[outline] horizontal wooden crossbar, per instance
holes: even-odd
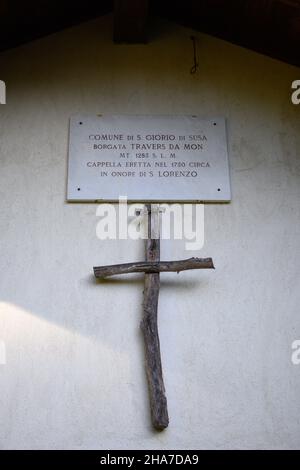
[[[154,262],[148,261],[111,265],[98,267],[94,267],[94,274],[96,278],[101,279],[111,276],[135,273],[149,273],[172,272],[178,272],[186,270],[199,269],[214,269],[213,261],[212,258],[197,258],[193,257],[185,260],[173,261],[160,261]]]

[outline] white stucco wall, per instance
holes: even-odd
[[[112,44],[112,18],[108,16],[0,54],[0,77],[7,85],[7,105],[0,105],[0,267],[0,340],[6,349],[6,365],[0,363],[0,443],[1,449],[118,448],[300,448],[300,367],[291,363],[292,341],[300,338],[300,249],[300,108],[290,103],[290,82],[300,77],[299,69],[199,33],[199,73],[193,76],[189,72],[192,62],[191,30],[158,20],[149,45],[128,46]],[[212,256],[217,270],[163,275],[159,309],[159,321],[162,355],[170,418],[170,427],[163,433],[154,432],[150,424],[147,388],[143,364],[143,343],[139,328],[143,286],[142,275],[96,285],[92,275],[92,266],[143,259],[143,243],[131,241],[99,241],[96,237],[96,205],[65,203],[68,130],[68,119],[73,113],[200,114],[207,116],[222,115],[228,118],[229,145],[233,199],[230,205],[208,205],[205,209],[205,247],[195,256]],[[162,259],[186,258],[183,243],[162,242]]]

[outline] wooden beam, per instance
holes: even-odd
[[[212,258],[188,258],[190,259],[175,261],[151,261],[127,263],[122,264],[94,267],[94,274],[96,278],[101,279],[111,276],[135,273],[150,273],[171,272],[175,272],[179,273],[181,271],[197,269],[214,269]]]
[[[148,382],[152,423],[155,429],[162,430],[168,426],[169,422],[167,403],[163,378],[160,349],[157,318],[158,302],[160,283],[160,277],[159,273],[145,274],[143,312],[143,318],[141,322],[141,328],[144,336],[145,350],[145,363]],[[159,214],[158,207],[147,205],[148,217],[148,238],[146,242],[146,261],[153,262],[159,262],[160,258],[159,219]]]
[[[147,39],[147,32],[148,0],[114,0],[114,41],[117,43],[146,43]]]

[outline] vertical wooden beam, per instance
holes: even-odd
[[[146,371],[147,375],[149,389],[152,425],[158,430],[162,430],[166,428],[169,422],[165,389],[163,380],[161,360],[159,335],[158,334],[157,313],[160,282],[160,273],[152,273],[150,274],[145,274],[143,316],[141,327],[144,335]],[[146,241],[146,261],[160,261],[159,207],[147,205],[148,217],[148,238]]]
[[[114,0],[114,41],[117,43],[146,43],[147,39],[148,0]]]

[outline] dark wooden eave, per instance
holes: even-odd
[[[79,3],[68,0],[0,0],[0,51],[16,46],[51,33],[110,12],[115,11],[113,36],[116,42],[145,42],[147,35],[147,14],[164,18],[182,25],[190,27],[197,31],[206,33],[295,65],[300,67],[300,0],[114,0],[100,0],[95,1],[87,0]],[[155,31],[151,31],[151,37],[155,36]]]
[[[97,2],[93,2],[86,0],[79,2],[68,0],[0,0],[0,51],[15,47],[28,42],[78,24],[83,22],[111,12],[113,8],[112,4],[112,0],[97,0]]]
[[[152,0],[153,10],[159,10],[160,16],[197,30],[226,40],[233,43],[300,67],[300,0],[178,0],[166,1]]]

